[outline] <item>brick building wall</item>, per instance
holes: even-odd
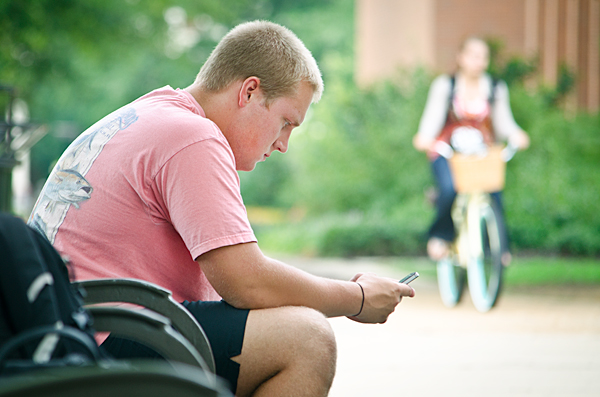
[[[524,12],[516,12],[523,9],[523,0],[437,0],[435,10],[435,24],[437,28],[435,33],[436,61],[437,70],[449,72],[454,70],[456,54],[460,43],[468,36],[475,35],[487,38],[497,38],[502,40],[506,54],[516,54],[524,52],[524,39],[525,33]]]
[[[596,112],[600,107],[600,0],[360,0],[356,0],[356,80],[361,85],[367,85],[376,80],[392,76],[399,67],[425,66],[436,72],[450,72],[454,70],[456,52],[461,42],[470,35],[500,39],[504,45],[503,54],[508,57],[515,55],[530,57],[538,56],[539,62],[539,82],[548,85],[556,84],[560,66],[563,62],[576,76],[576,89],[569,100],[569,106]]]

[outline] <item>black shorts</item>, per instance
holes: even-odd
[[[223,301],[193,302],[184,301],[183,304],[197,320],[201,325],[209,340],[214,356],[216,367],[216,374],[228,382],[231,390],[235,394],[239,372],[239,364],[229,359],[241,354],[247,318],[249,311],[235,308]],[[123,359],[130,358],[162,358],[157,352],[137,342],[110,335],[102,345],[105,350],[114,357]]]

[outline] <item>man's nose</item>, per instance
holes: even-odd
[[[287,135],[279,138],[275,143],[275,148],[282,153],[286,153],[288,149],[289,139],[289,135]]]

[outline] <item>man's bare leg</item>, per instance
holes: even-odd
[[[326,396],[331,386],[335,372],[337,350],[333,332],[326,318],[320,313],[314,310],[302,307],[282,307],[273,309],[253,310],[249,312],[243,344],[242,354],[232,359],[241,364],[236,396]]]

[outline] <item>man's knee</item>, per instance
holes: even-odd
[[[248,338],[244,340],[244,345],[267,349],[288,365],[292,363],[317,363],[321,366],[335,366],[337,350],[334,333],[326,317],[321,313],[313,309],[302,307],[282,307],[271,309],[250,311],[246,332]]]
[[[337,352],[335,337],[334,333],[328,320],[323,314],[315,310],[303,307],[295,307],[290,309],[288,320],[292,328],[290,330],[293,334],[292,342],[297,339],[299,348],[305,350],[306,354],[317,353],[324,355],[332,356],[335,361],[336,350]]]
[[[337,349],[333,331],[327,319],[319,312],[305,307],[282,307],[276,308],[250,311],[241,355],[231,359],[241,364],[237,391],[237,395],[249,395],[260,389],[266,393],[277,391],[278,394],[289,395],[301,385],[306,395],[326,395],[335,374]]]
[[[282,308],[284,312],[281,319],[287,348],[282,349],[288,357],[288,369],[306,374],[307,378],[315,381],[319,379],[326,388],[330,387],[335,374],[337,355],[337,347],[334,333],[326,317],[321,313],[315,310],[303,307],[292,307],[288,308]]]
[[[304,307],[282,307],[275,309],[267,309],[273,315],[270,319],[272,330],[278,334],[277,339],[287,346],[281,350],[288,350],[300,355],[309,355],[318,349],[321,355],[331,355],[335,356],[336,350],[336,345],[334,333],[326,317],[321,313],[315,310]]]

